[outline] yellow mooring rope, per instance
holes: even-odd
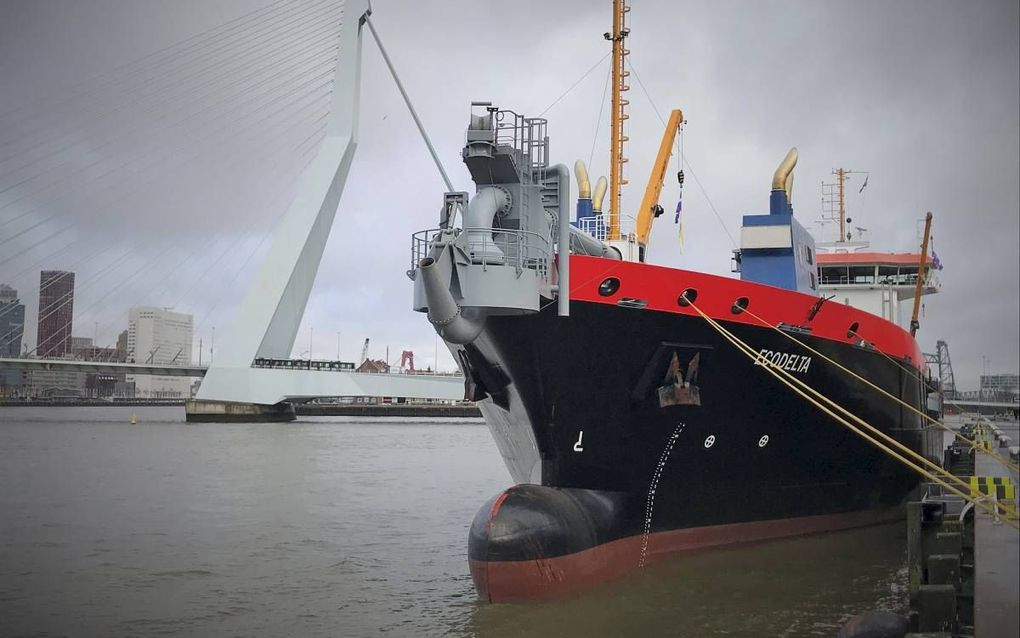
[[[954,434],[955,437],[964,441],[974,449],[993,456],[994,460],[1013,472],[1020,472],[1020,465],[1013,464],[1008,460],[996,454],[990,449],[983,447],[980,442],[966,438],[961,434],[948,428],[943,424],[937,421],[932,421],[938,426]],[[858,338],[905,372],[910,377],[916,381],[924,382],[917,373],[916,369],[909,368],[877,347],[874,343],[863,338],[859,333],[852,331],[848,333]]]
[[[969,493],[969,483],[947,472],[936,464],[872,426],[791,374],[787,371],[776,367],[767,362],[763,362],[763,368],[800,396],[849,429],[905,465],[968,502],[994,516],[1000,516],[995,507],[987,504],[983,500],[975,498]],[[754,362],[758,361],[758,354],[748,345],[723,327],[694,304],[687,296],[686,291],[682,296],[687,303],[718,332],[741,352]],[[932,469],[927,470],[890,447],[884,444],[812,397],[809,393],[841,412],[894,447],[899,448]],[[1002,520],[1015,529],[1020,530],[1020,523],[1002,517]],[[938,473],[962,486],[963,490],[947,482]]]
[[[957,438],[965,442],[975,450],[989,455],[996,461],[1012,472],[1020,472],[1020,465],[1013,464],[996,453],[988,450],[981,446],[975,441],[964,436],[906,402],[888,392],[810,346],[801,340],[773,325],[744,307],[742,311],[758,321],[763,325],[771,328],[785,337],[798,344],[810,352],[828,362],[887,397],[905,407],[940,429],[951,433]],[[909,374],[915,381],[921,381],[914,370],[910,370],[875,346],[875,351],[880,353]]]

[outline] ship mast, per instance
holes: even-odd
[[[835,244],[844,244],[849,243],[851,238],[847,232],[847,226],[852,220],[847,217],[846,197],[845,188],[850,175],[857,174],[867,175],[867,171],[853,171],[838,167],[831,172],[836,178],[835,183],[822,183],[823,196],[823,211],[822,219],[839,223],[839,234]],[[868,180],[866,179],[862,187],[862,191]]]
[[[846,230],[845,226],[846,222],[845,193],[845,170],[839,167],[835,172],[837,176],[838,188],[838,209],[840,230],[839,237],[839,241],[842,242],[846,240]]]
[[[604,34],[604,37],[612,42],[612,97],[611,130],[610,195],[608,239],[615,240],[620,238],[620,215],[622,186],[628,183],[623,174],[624,165],[628,160],[623,153],[624,143],[629,139],[624,133],[623,128],[624,122],[630,117],[625,111],[630,102],[621,95],[630,88],[626,79],[631,73],[625,69],[626,57],[630,51],[625,47],[625,40],[630,31],[626,24],[626,15],[630,10],[626,0],[613,0],[613,30]]]

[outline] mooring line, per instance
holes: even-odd
[[[648,541],[652,526],[654,503],[657,488],[665,466],[680,434],[686,425],[682,421],[674,430],[661,455],[652,478],[646,500],[646,512],[638,567],[644,567],[647,553]]]
[[[838,422],[895,459],[975,506],[993,515],[998,516],[997,507],[990,506],[969,494],[970,485],[861,419],[820,392],[789,373],[766,362],[762,367],[789,388]],[[684,293],[683,297],[693,309],[727,340],[753,361],[757,361],[758,355],[751,347],[723,327],[693,303]],[[888,443],[881,442],[832,410],[840,411]],[[921,462],[922,466],[894,450],[893,447],[898,447]],[[1020,524],[1007,519],[1005,522],[1016,529],[1020,529]],[[944,478],[957,482],[962,486],[963,490],[947,482]],[[832,406],[833,409],[820,403],[819,399]],[[931,466],[934,471],[926,470],[924,465]],[[939,472],[943,473],[945,477],[939,477]]]
[[[806,343],[760,317],[748,309],[743,307],[743,312],[747,314],[762,324],[776,331],[831,364],[880,393],[910,410],[932,424],[962,440],[975,449],[987,454],[1006,468],[1015,472],[1020,471],[1020,467],[1004,459],[999,455],[981,447],[974,441],[951,429],[932,417],[885,390],[812,347]],[[887,354],[875,348],[902,369],[907,370]],[[914,380],[921,380],[915,376]]]

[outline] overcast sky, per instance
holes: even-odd
[[[319,80],[329,68],[339,10],[324,2],[246,0],[0,0],[0,263],[0,282],[15,285],[27,305],[29,347],[34,346],[39,269],[68,268],[78,272],[75,332],[109,344],[126,325],[128,306],[145,303],[192,312],[207,357],[213,329],[226,330],[279,214],[292,196],[294,179],[315,148],[331,87]],[[1020,221],[1020,56],[1016,1],[786,2],[632,2],[631,23],[632,79],[627,210],[637,205],[663,128],[636,77],[661,111],[681,107],[685,114],[684,154],[732,236],[738,237],[741,214],[766,212],[772,171],[791,145],[801,150],[793,197],[797,216],[821,239],[831,239],[834,231],[819,226],[822,184],[836,167],[869,172],[868,188],[858,195],[862,175],[850,180],[851,225],[868,228],[874,250],[916,251],[919,219],[933,211],[935,248],[944,265],[941,293],[926,298],[918,341],[930,352],[939,338],[949,342],[959,387],[974,388],[984,365],[992,372],[1017,372]],[[410,311],[409,235],[435,224],[444,189],[373,43],[365,41],[361,141],[294,353],[335,358],[339,331],[343,358],[354,360],[368,336],[374,358],[414,349],[421,367],[434,364],[435,336],[424,317]],[[538,115],[607,53],[611,2],[377,1],[373,3],[375,23],[458,189],[473,187],[458,157],[471,100],[487,100],[527,115]],[[553,161],[571,164],[594,153],[593,175],[608,170],[607,111],[598,118],[609,61],[604,61],[548,112]],[[732,242],[689,172],[684,194],[686,244],[681,254],[671,214],[659,219],[653,231],[649,261],[727,275]],[[674,208],[678,189],[670,178],[663,191],[663,208]],[[454,366],[447,353],[438,352],[440,369]]]

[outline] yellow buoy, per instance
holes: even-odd
[[[134,414],[132,414],[130,419],[130,423],[133,425],[136,425],[137,423],[137,416]]]

